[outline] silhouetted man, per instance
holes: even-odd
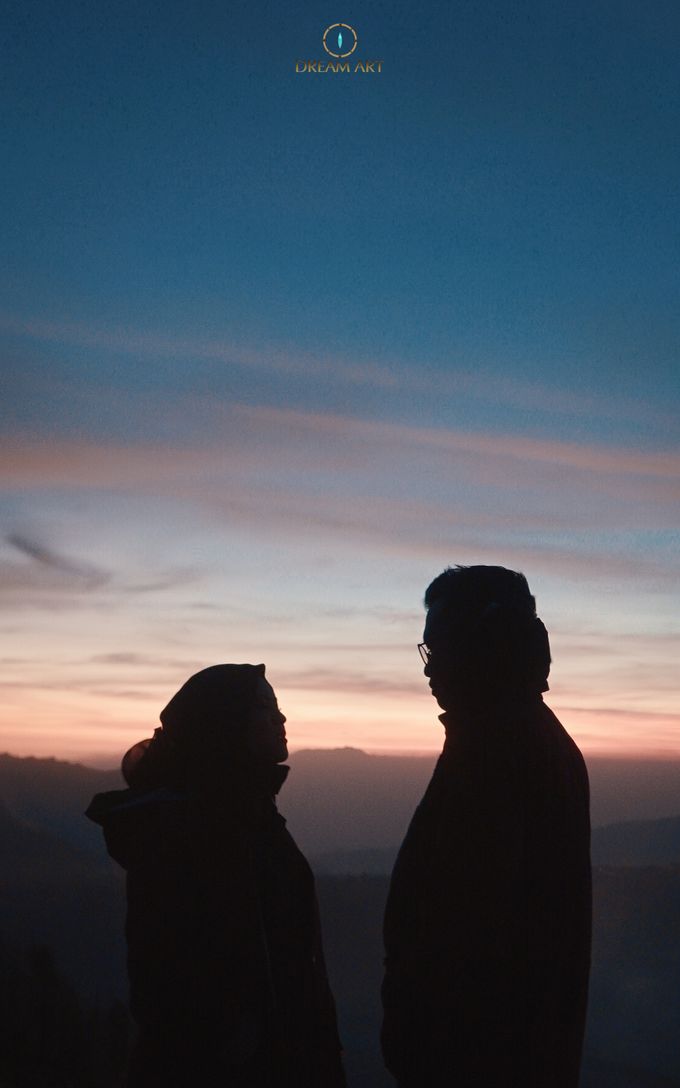
[[[449,567],[430,584],[425,597],[427,616],[421,654],[446,733],[444,748],[428,788],[413,818],[394,867],[386,911],[383,1049],[386,1064],[401,1088],[574,1088],[578,1083],[589,975],[591,906],[588,777],[581,753],[542,699],[551,662],[548,638],[523,575],[500,567]]]

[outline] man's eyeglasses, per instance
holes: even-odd
[[[432,651],[428,648],[427,644],[423,642],[417,645],[419,653],[423,662],[426,666],[429,664],[431,657]]]

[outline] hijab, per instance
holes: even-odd
[[[265,677],[265,665],[221,664],[204,669],[190,677],[160,713],[161,727],[155,730],[153,737],[136,743],[123,757],[122,774],[132,790],[147,791],[166,787],[186,790],[195,797],[211,798],[221,807],[236,807],[254,795],[273,797],[285,779],[288,769],[253,757],[248,746],[248,729],[258,681]]]

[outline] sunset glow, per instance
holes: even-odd
[[[325,22],[297,3],[261,34],[256,11],[206,9],[187,35],[184,8],[171,1],[158,40],[138,12],[47,14],[40,30],[16,41],[7,71],[11,186],[2,238],[6,264],[0,327],[7,413],[0,445],[2,656],[0,750],[111,762],[133,741],[152,732],[164,703],[191,673],[216,662],[264,662],[287,717],[291,748],[356,746],[369,751],[437,751],[443,735],[415,647],[422,637],[424,588],[437,572],[454,563],[496,563],[524,571],[551,637],[553,665],[548,702],[586,753],[680,755],[678,688],[680,451],[678,436],[680,317],[676,224],[680,216],[677,150],[677,60],[652,12],[638,34],[584,6],[582,42],[562,8],[517,26],[486,11],[431,4],[405,46],[411,11],[400,3],[389,15],[342,13],[384,68],[374,80],[295,77],[295,57],[317,55]]]

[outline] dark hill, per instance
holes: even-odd
[[[99,854],[101,838],[99,831],[90,821],[82,817],[94,793],[120,788],[124,785],[120,772],[112,770],[96,770],[77,764],[55,759],[22,758],[0,753],[0,797],[14,817],[36,828],[45,830],[75,847]]]
[[[680,1023],[680,866],[636,869],[601,867],[594,870],[594,933],[587,1044],[590,1052],[604,1063],[613,1063],[674,1078],[680,1085],[680,1052],[678,1048],[678,1027]],[[641,1079],[639,1083],[655,1083]],[[634,1084],[630,1079],[620,1082]]]
[[[47,889],[58,882],[79,881],[93,871],[93,860],[85,853],[73,848],[56,836],[37,829],[13,817],[5,803],[0,800],[0,856],[3,862],[0,874],[0,883],[4,886],[16,885],[30,881],[35,883],[42,881]],[[98,857],[94,867],[108,869],[103,858]]]
[[[355,851],[331,851],[311,856],[310,861],[315,872],[321,874],[346,875],[363,875],[390,876],[399,849],[396,844],[393,848],[353,850]]]
[[[622,822],[592,829],[592,858],[595,865],[640,867],[680,865],[680,817],[675,816],[659,820]],[[358,874],[388,875],[392,869],[398,848],[397,842],[390,848],[327,851],[313,857],[316,872],[341,875]]]
[[[437,757],[369,755],[356,749],[298,751],[290,757],[291,773],[280,798],[280,807],[301,847],[310,856],[349,851],[384,851],[392,856],[405,831],[413,811],[430,778]],[[53,759],[19,758],[2,754],[0,758],[0,796],[12,814],[35,827],[45,829],[77,847],[96,853],[100,842],[97,828],[81,816],[94,793],[123,786],[118,770],[98,770]],[[589,759],[593,826],[627,820],[656,820],[677,812],[680,795],[680,761]],[[386,863],[375,857],[369,871],[379,871]],[[347,872],[346,861],[342,861],[339,868]],[[644,861],[657,860],[645,854]]]
[[[10,947],[25,948],[39,944],[53,949],[58,967],[88,998],[105,1000],[125,994],[123,929],[124,911],[122,876],[108,859],[100,845],[98,857],[76,849],[48,833],[33,828],[13,818],[4,805],[0,805],[0,938]]]
[[[594,829],[592,836],[592,855],[594,863],[619,866],[680,865],[680,815],[658,820],[622,822]]]
[[[677,1042],[680,1019],[680,867],[596,868],[594,952],[584,1088],[659,1088],[680,1083],[680,1059]],[[122,872],[109,863],[95,827],[96,852],[84,852],[36,826],[28,826],[6,810],[0,813],[0,848],[4,861],[0,885],[0,946],[46,945],[53,949],[58,969],[89,1000],[106,1001],[111,994],[125,993],[123,932],[124,910]],[[379,986],[382,970],[381,919],[388,881],[387,876],[321,876],[318,884],[329,970],[336,992],[352,1088],[381,1088],[391,1083],[382,1069],[377,1042],[379,1019]],[[70,795],[71,819],[85,821],[79,813],[101,783],[101,772],[87,772],[80,778],[77,767]],[[346,756],[361,771],[362,757]],[[108,778],[104,785],[119,785],[118,775]]]
[[[280,808],[303,851],[311,856],[334,850],[389,849],[403,838],[411,815],[429,781],[435,761],[424,757],[374,756],[352,748],[324,751],[299,751],[290,758],[291,773],[280,798]]]

